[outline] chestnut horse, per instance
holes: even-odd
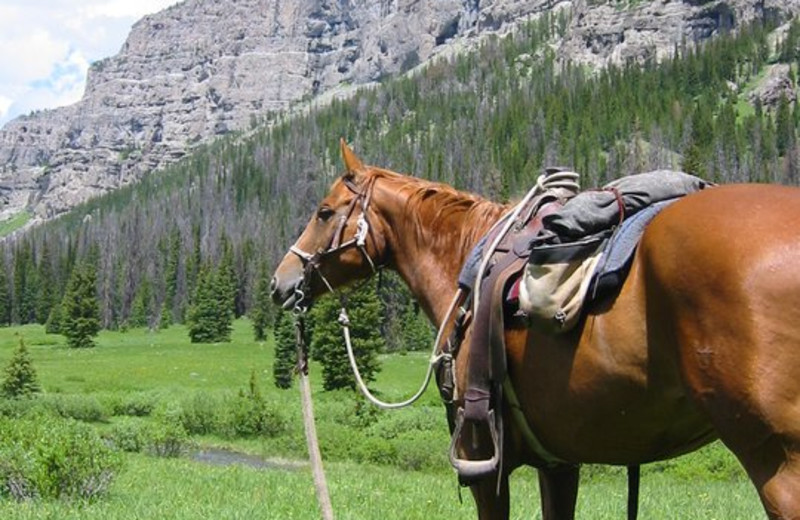
[[[508,474],[522,464],[538,466],[544,519],[573,518],[578,484],[578,463],[596,463],[628,466],[679,456],[718,438],[737,456],[755,486],[769,518],[800,519],[800,189],[765,185],[728,185],[689,195],[662,211],[646,229],[619,295],[594,305],[575,331],[554,337],[529,328],[519,319],[506,325],[508,375],[528,423],[548,452],[571,464],[549,468],[528,447],[511,415],[505,418],[504,462],[499,481],[491,478],[471,486],[481,519],[508,517]],[[272,297],[289,307],[300,297],[297,292],[310,262],[319,274],[307,280],[311,298],[327,291],[323,276],[333,288],[371,275],[376,264],[398,271],[434,325],[439,326],[445,318],[460,269],[472,247],[509,208],[442,185],[364,165],[342,141],[346,173],[335,182],[300,237],[275,271]],[[467,336],[455,361],[458,395],[463,395],[470,344]],[[480,459],[491,442],[481,442],[469,457]]]

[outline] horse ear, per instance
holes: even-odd
[[[345,176],[352,177],[362,172],[365,168],[362,162],[350,148],[347,144],[343,137],[340,140],[341,151],[346,170]]]

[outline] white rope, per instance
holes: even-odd
[[[340,310],[339,322],[342,326],[349,362],[360,391],[371,403],[383,409],[399,409],[410,405],[417,401],[423,394],[427,388],[430,382],[435,364],[445,354],[437,354],[437,350],[445,327],[456,306],[461,294],[461,289],[459,289],[449,307],[444,320],[437,333],[436,339],[433,344],[432,352],[430,357],[426,374],[423,382],[419,389],[413,396],[402,402],[390,403],[381,400],[374,396],[368,388],[361,376],[358,368],[353,349],[349,329],[349,318],[344,307]]]

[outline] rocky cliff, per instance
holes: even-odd
[[[663,57],[685,42],[697,42],[756,18],[783,19],[800,12],[800,0],[654,1],[478,0],[188,0],[159,13],[143,18],[133,28],[120,53],[92,65],[84,97],[76,105],[32,114],[9,122],[0,132],[0,219],[28,207],[38,219],[53,217],[86,199],[135,181],[147,172],[179,159],[197,144],[229,132],[246,129],[274,112],[346,85],[359,85],[403,73],[447,49],[460,48],[486,34],[512,30],[518,22],[548,10],[562,9],[570,13],[565,40],[555,43],[560,57],[599,67],[609,62]]]

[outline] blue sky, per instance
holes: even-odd
[[[0,127],[10,119],[37,109],[51,108],[71,104],[79,100],[84,91],[87,69],[92,62],[117,53],[124,42],[133,23],[145,15],[159,11],[179,1],[177,0],[3,0],[0,4]]]

